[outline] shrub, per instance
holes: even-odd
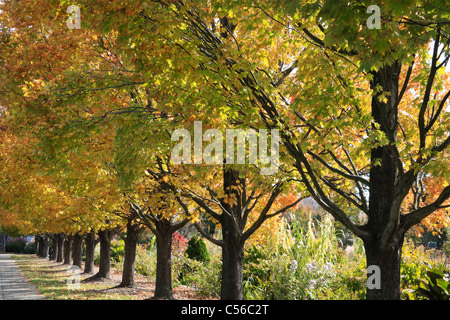
[[[270,270],[265,260],[265,253],[261,247],[256,245],[249,249],[245,252],[244,261],[243,280],[245,284],[250,285],[256,286],[261,284],[270,277]]]
[[[279,231],[275,231],[279,237],[267,242],[265,248],[257,247],[250,247],[246,252],[244,270],[244,294],[246,299],[274,299],[281,300],[312,299],[363,299],[365,295],[365,261],[362,241],[353,238],[351,250],[344,250],[340,248],[341,242],[332,222],[326,219],[322,221],[312,220],[302,224],[296,221],[281,221]]]
[[[450,300],[450,271],[445,269],[443,265],[439,264],[438,266],[434,267],[424,262],[427,268],[425,279],[421,279],[420,284],[412,291],[408,291],[408,298],[413,299],[420,299],[422,298],[430,300]]]
[[[181,253],[186,250],[188,240],[187,242],[187,240],[184,236],[177,232],[174,232],[172,236],[172,252],[173,254],[177,254]]]
[[[402,257],[400,275],[401,273],[401,282],[402,298],[406,299],[410,299],[413,297],[411,295],[415,288],[420,284],[421,280],[426,277],[427,269],[426,264],[432,263],[430,252],[425,250],[423,246],[416,247],[412,241],[413,240],[408,239],[404,244],[402,250]]]
[[[110,249],[111,247],[110,257],[112,262],[115,263],[122,261],[123,261],[124,256],[125,244],[123,240],[113,240],[114,241],[111,241]]]
[[[34,254],[36,250],[36,244],[33,240],[33,242],[29,242],[25,245],[24,250],[25,253],[30,254]]]
[[[187,248],[185,254],[186,252],[187,257],[193,260],[201,261],[205,262],[209,262],[210,260],[209,254],[205,243],[202,238],[198,238],[195,236],[189,240]]]
[[[357,299],[361,300],[366,298],[366,265],[365,260],[361,255],[358,258],[346,261],[335,267],[336,273],[336,278],[330,286],[330,290],[324,291],[325,299],[353,300]]]
[[[11,241],[6,243],[6,252],[19,253],[23,253],[26,245],[26,242],[27,241],[19,239],[21,240],[17,240]]]
[[[138,244],[136,250],[135,270],[137,274],[142,274],[140,275],[148,276],[154,278],[156,277],[156,250],[150,250],[143,245]]]
[[[220,297],[222,268],[222,262],[220,256],[214,256],[209,261],[207,265],[202,261],[194,260],[182,255],[174,256],[173,263],[173,279],[177,279],[173,286],[182,285],[190,286],[195,289],[199,294],[207,296]]]

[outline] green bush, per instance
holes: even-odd
[[[194,236],[189,241],[184,255],[173,255],[173,277],[176,281],[173,285],[184,285],[192,287],[201,295],[219,297],[220,295],[222,268],[222,260],[220,254],[214,254],[210,256],[208,249],[202,238],[198,238]]]
[[[188,258],[199,261],[205,262],[209,262],[210,260],[209,254],[205,243],[202,238],[198,238],[196,236],[192,237],[188,243],[188,246],[185,252]]]
[[[243,282],[243,291],[245,299],[271,299],[270,294],[273,285],[270,280],[271,270],[269,262],[266,258],[267,254],[262,246],[256,245],[245,251],[244,259]]]
[[[363,300],[366,296],[366,263],[364,258],[360,256],[356,259],[343,262],[335,266],[336,273],[336,277],[330,286],[328,290],[323,291],[323,299],[355,300]]]
[[[36,243],[34,242],[29,242],[25,245],[24,249],[24,253],[30,254],[34,254],[36,250]]]
[[[136,274],[138,274],[154,278],[156,277],[156,248],[149,249],[147,245],[138,244],[136,248],[135,269]],[[113,267],[119,271],[123,271],[124,253],[124,247],[120,243],[120,241],[115,241],[111,246],[111,263]]]
[[[24,250],[26,245],[26,241],[24,240],[15,240],[6,243],[6,252],[17,253],[24,253]]]
[[[192,287],[201,295],[219,297],[220,295],[222,268],[222,262],[220,256],[213,256],[206,265],[203,261],[194,260],[182,255],[178,255],[173,258],[173,279],[177,279],[173,286],[184,285]]]
[[[270,270],[265,260],[265,252],[260,246],[256,245],[245,251],[244,262],[243,278],[244,284],[248,285],[257,286],[261,284],[270,277]]]
[[[304,224],[293,221],[289,223],[285,221],[281,223],[277,239],[263,248],[256,246],[246,250],[244,269],[244,295],[246,299],[261,299],[294,300],[314,299],[318,300],[329,299],[365,299],[365,262],[362,242],[354,239],[351,246],[345,250],[340,247],[342,242],[331,221],[327,220],[321,221],[311,220]]]
[[[138,244],[136,251],[135,270],[137,274],[139,274],[153,278],[156,278],[156,248],[149,249],[148,246]]]
[[[401,279],[401,290],[408,290],[420,284],[420,279],[423,279],[426,275],[426,268],[424,264],[420,260],[408,259],[402,258],[401,271],[400,275]]]
[[[433,267],[430,265],[425,263],[427,268],[426,277],[421,280],[420,284],[416,287],[414,289],[408,296],[409,298],[414,299],[419,299],[423,298],[429,300],[450,300],[450,271],[445,269],[441,263],[437,266]]]
[[[112,263],[116,263],[122,261],[123,261],[125,248],[125,244],[123,240],[112,240],[111,243],[110,247],[111,249],[110,256]]]
[[[411,239],[407,239],[404,244],[402,250],[402,257],[400,273],[401,279],[401,289],[402,299],[415,299],[414,288],[418,287],[421,282],[421,279],[425,279],[427,272],[427,264],[428,262],[432,263],[430,255],[430,251],[425,250],[423,246],[415,246]]]
[[[100,261],[100,246],[97,245],[94,250],[94,263],[95,265],[99,265]]]

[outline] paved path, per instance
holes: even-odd
[[[31,283],[28,280],[17,265],[15,261],[11,258],[9,254],[0,254],[0,300],[45,300],[45,297],[39,293],[36,287]]]

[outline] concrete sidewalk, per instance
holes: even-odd
[[[0,254],[0,300],[45,300],[45,297],[39,293],[36,287],[31,283],[28,280],[17,265],[15,261],[11,258],[9,254]]]

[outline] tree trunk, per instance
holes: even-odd
[[[37,239],[38,243],[38,248],[37,255],[40,257],[42,257],[43,253],[43,241],[40,235],[38,241]]]
[[[35,237],[35,254],[38,256],[40,256],[40,237],[41,236],[37,235]]]
[[[64,243],[64,264],[69,265],[71,265],[72,261],[72,251],[73,235],[68,235]]]
[[[74,235],[73,246],[73,253],[72,251],[73,259],[73,265],[78,266],[80,269],[82,266],[82,253],[83,235],[79,233],[77,233]]]
[[[42,254],[43,250],[43,240],[41,235],[39,236],[37,236],[36,240],[38,244],[37,252],[36,250],[38,256],[41,257],[42,257],[43,253]]]
[[[57,247],[58,249],[57,253],[56,262],[63,262],[63,254],[64,238],[64,234],[62,233],[60,233],[56,235],[57,243]]]
[[[222,250],[223,266],[222,275],[221,298],[223,300],[243,300],[243,287],[242,283],[243,279],[243,271],[244,251],[243,246],[236,244],[231,244],[225,241]]]
[[[157,265],[156,276],[155,299],[173,299],[172,292],[172,266],[171,262],[172,238],[172,233],[170,229],[171,225],[169,221],[164,219],[156,223],[157,235],[156,233],[157,251]]]
[[[222,256],[223,263],[222,276],[221,300],[243,300],[243,285],[242,287],[243,276],[244,242],[240,230],[237,230],[236,225],[240,226],[241,220],[241,209],[239,204],[231,206],[226,202],[221,205],[234,217],[230,217],[228,213],[223,213],[221,221],[223,235]],[[224,170],[224,193],[239,199],[239,195],[237,189],[232,187],[240,183],[239,175],[239,171],[229,169]]]
[[[376,268],[379,272],[379,286],[375,288],[369,288],[370,282],[368,277],[367,299],[400,299],[400,268],[401,250],[405,233],[400,226],[400,207],[402,190],[399,185],[399,161],[394,143],[397,139],[398,122],[397,118],[398,90],[399,76],[401,67],[399,63],[394,62],[381,68],[373,74],[373,79],[371,85],[374,90],[378,85],[389,94],[386,102],[379,101],[379,96],[382,92],[375,94],[372,98],[372,115],[374,120],[379,126],[379,130],[383,132],[389,140],[388,144],[372,148],[371,153],[370,185],[369,206],[367,228],[371,234],[371,238],[364,241],[366,253],[367,268]],[[377,161],[379,165],[374,165]]]
[[[94,271],[94,255],[96,243],[95,237],[95,233],[91,232],[86,235],[85,241],[86,249],[86,255],[84,273],[93,273]]]
[[[139,233],[139,225],[135,224],[128,220],[127,227],[127,232],[125,242],[124,263],[123,268],[122,279],[121,283],[118,287],[133,287],[134,285],[135,262],[136,258],[136,253],[137,241]]]
[[[50,254],[49,259],[52,260],[56,260],[58,250],[57,243],[56,235],[52,235],[54,236],[51,236],[51,245],[52,249],[50,250]]]
[[[221,300],[243,300],[243,284],[242,286],[243,276],[244,246],[240,239],[240,235],[236,234],[234,228],[233,223],[229,217],[223,217],[223,224],[222,222],[223,232],[222,259],[223,260],[222,275]]]
[[[39,256],[42,258],[48,258],[49,256],[49,240],[47,236],[41,236],[40,239],[41,239],[40,244],[40,249]]]
[[[111,231],[109,230],[103,230],[105,231],[100,231],[98,232],[100,240],[100,261],[99,270],[97,274],[93,276],[93,278],[108,279],[110,279],[110,269],[111,265],[110,260],[110,249],[111,235]]]
[[[371,243],[365,245],[366,260],[368,269],[372,266],[376,266],[378,268],[373,270],[370,275],[368,271],[368,278],[366,294],[366,300],[400,300],[400,274],[401,254],[403,242],[403,235],[396,238],[388,247],[382,248]]]

